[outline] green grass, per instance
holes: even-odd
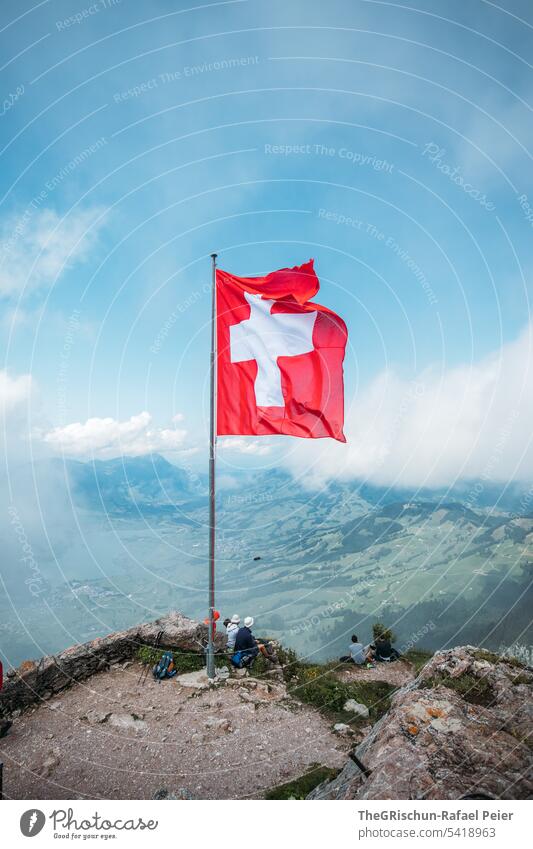
[[[417,675],[423,667],[433,656],[433,652],[425,651],[421,649],[411,649],[401,656],[413,665],[413,666]]]
[[[487,649],[479,649],[472,653],[477,660],[485,660],[489,663],[506,663],[510,666],[523,669],[525,665],[523,662],[516,657],[505,657]]]
[[[354,723],[367,721],[351,713],[342,711],[346,700],[352,699],[367,706],[371,721],[376,722],[390,707],[390,697],[396,688],[383,681],[342,682],[335,674],[336,667],[312,665],[299,669],[295,680],[293,679],[287,689],[290,694],[299,700],[314,707],[332,719],[346,721]]]
[[[189,652],[172,651],[175,667],[179,675],[188,672],[199,671],[205,667],[205,662],[203,654],[197,654]],[[166,650],[163,648],[155,648],[151,646],[141,646],[137,652],[137,660],[143,664],[152,666],[156,664]]]
[[[266,676],[273,668],[272,663],[267,660],[260,652],[255,659],[252,666],[249,670],[250,676],[257,678],[262,678]]]
[[[299,778],[281,785],[274,787],[265,794],[265,799],[272,800],[304,800],[310,792],[321,783],[327,780],[331,780],[337,776],[340,770],[317,765],[313,765],[310,770]]]
[[[299,670],[300,670],[310,666],[300,659],[294,650],[285,648],[280,646],[277,652],[279,662],[282,668],[284,679],[288,684],[292,678],[298,676]]]
[[[524,664],[515,657],[504,657],[491,651],[484,649],[479,649],[471,653],[476,659],[495,664],[498,663],[505,663],[513,667],[524,667]]]
[[[494,652],[484,649],[479,649],[472,652],[472,656],[478,660],[488,662],[494,664],[502,662],[502,657],[498,654]]]
[[[485,706],[490,706],[494,704],[495,700],[495,694],[492,686],[486,678],[478,678],[468,673],[454,678],[448,675],[438,675],[428,679],[421,685],[421,688],[433,688],[439,686],[443,686],[456,692],[466,701],[473,704]]]
[[[366,721],[342,710],[346,700],[353,699],[368,706],[371,721],[376,721],[390,708],[390,697],[396,688],[388,683],[380,681],[342,682],[335,674],[339,667],[339,662],[334,662],[323,665],[306,663],[293,650],[280,648],[278,654],[289,694],[302,702],[311,705],[335,721],[349,721],[353,724]]]

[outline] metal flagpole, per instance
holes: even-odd
[[[207,675],[210,680],[215,678],[214,636],[215,586],[215,525],[216,521],[215,502],[216,420],[216,389],[217,385],[216,368],[217,360],[216,356],[217,346],[216,321],[216,262],[217,254],[215,253],[210,255],[212,260],[212,300],[211,333],[210,378],[210,436],[209,459],[209,629],[207,655]]]

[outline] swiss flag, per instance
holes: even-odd
[[[260,435],[281,434],[307,438],[331,437],[345,443],[343,424],[344,417],[343,362],[347,338],[346,325],[340,317],[325,307],[310,301],[320,288],[312,260],[298,267],[278,270],[263,277],[240,278],[220,269],[216,270],[217,350],[217,435]]]

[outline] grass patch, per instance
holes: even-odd
[[[256,678],[262,678],[266,676],[273,668],[272,663],[265,658],[260,652],[255,659],[252,665],[249,669],[249,675]]]
[[[294,650],[285,648],[280,646],[277,652],[279,662],[282,668],[283,675],[286,683],[290,683],[291,680],[298,677],[300,671],[310,666],[300,659]]]
[[[363,721],[352,713],[343,712],[343,706],[347,700],[353,699],[369,707],[370,718],[374,723],[390,708],[390,698],[396,688],[388,683],[380,681],[342,682],[335,674],[339,667],[339,662],[334,662],[323,665],[306,663],[293,650],[280,648],[278,655],[289,694],[301,701],[314,707],[335,721],[351,721],[352,724]]]
[[[299,778],[273,788],[266,793],[264,798],[268,800],[304,800],[310,792],[321,783],[326,780],[330,781],[338,775],[340,770],[317,765],[313,765],[310,770]]]
[[[502,657],[496,653],[489,650],[483,649],[479,649],[472,652],[471,653],[474,658],[478,660],[488,662],[494,664],[502,662]]]
[[[412,664],[417,675],[423,667],[433,656],[433,652],[416,649],[411,649],[402,655],[402,658]]]
[[[513,667],[523,668],[524,664],[515,657],[502,656],[494,652],[484,649],[479,649],[472,652],[472,656],[479,660],[495,664],[500,663],[505,663]]]
[[[188,672],[199,671],[205,667],[204,655],[187,652],[183,652],[179,651],[172,651],[175,667],[179,675]],[[163,648],[156,648],[144,645],[140,647],[137,652],[137,660],[144,665],[154,666],[158,662],[162,655],[166,650]]]
[[[292,683],[288,688],[289,693],[301,701],[314,707],[332,718],[356,720],[355,714],[343,712],[343,706],[347,700],[352,699],[367,706],[372,720],[376,721],[390,708],[390,697],[396,688],[387,683],[380,681],[367,681],[346,683],[339,680],[331,669],[321,666],[310,666],[299,670],[297,681]]]
[[[470,674],[466,673],[456,678],[446,675],[438,675],[428,679],[421,685],[421,688],[433,688],[439,686],[443,686],[456,692],[466,701],[473,704],[485,706],[490,706],[494,704],[495,700],[495,696],[493,688],[489,681],[485,678],[478,678]]]
[[[525,674],[521,674],[516,676],[511,681],[512,685],[518,685],[525,684],[527,685],[531,683],[531,681],[530,677]]]

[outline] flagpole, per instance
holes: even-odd
[[[211,329],[210,380],[210,434],[209,457],[209,629],[207,653],[207,675],[209,679],[215,679],[214,637],[213,632],[215,622],[214,618],[215,604],[215,544],[216,540],[215,529],[216,518],[215,505],[215,497],[216,491],[215,482],[216,442],[216,357],[217,346],[216,323],[216,264],[217,254],[213,252],[211,256],[212,264],[212,296]]]

